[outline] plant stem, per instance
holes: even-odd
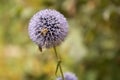
[[[61,64],[61,60],[57,53],[56,47],[54,47],[54,51],[57,59],[58,61],[56,70],[56,74],[59,67],[61,75],[62,76],[62,80],[65,80],[64,77]]]
[[[59,65],[60,70],[61,74],[63,80],[65,80],[64,77],[61,65]]]

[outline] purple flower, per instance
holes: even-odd
[[[76,75],[70,72],[66,72],[65,74],[64,72],[64,76],[65,80],[78,80],[76,76],[74,76]],[[57,80],[62,80],[62,77],[58,77],[60,78],[57,78]]]
[[[43,48],[41,47],[51,48],[49,47],[54,47],[60,44],[61,44],[62,40],[63,42],[68,33],[68,24],[66,19],[62,14],[55,10],[49,9],[44,9],[46,10],[42,10],[38,12],[31,18],[28,29],[29,33],[30,39],[40,47]]]

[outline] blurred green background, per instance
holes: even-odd
[[[54,74],[56,66],[56,61],[53,49],[44,49],[42,53],[40,52],[39,51],[37,45],[34,44],[29,38],[27,28],[28,28],[28,24],[30,19],[37,11],[48,8],[55,9],[59,11],[63,14],[64,14],[68,21],[69,25],[69,34],[64,42],[58,47],[57,48],[58,53],[62,56],[62,61],[63,61],[62,65],[64,73],[69,71],[75,73],[75,74],[78,78],[78,80],[120,80],[120,0],[0,0],[0,80],[55,80],[55,77],[56,78]]]

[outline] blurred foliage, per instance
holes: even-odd
[[[73,72],[78,76],[79,80],[120,80],[120,24],[120,0],[0,0],[0,80],[55,80],[55,76],[54,74],[56,65],[56,61],[53,49],[44,49],[42,53],[38,50],[37,46],[29,39],[27,30],[29,21],[33,14],[42,9],[49,8],[55,9],[59,11],[65,15],[66,16],[69,23],[69,34],[65,41],[61,46],[57,47],[58,53],[60,53],[62,57],[63,61],[63,66],[64,72],[68,71],[72,71]]]

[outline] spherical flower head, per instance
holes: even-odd
[[[74,76],[76,75],[70,72],[66,72],[65,74],[64,72],[64,76],[65,80],[78,80],[76,76]],[[57,78],[57,80],[62,80],[62,77],[58,77],[60,78]]]
[[[62,40],[63,42],[68,33],[68,24],[66,19],[62,14],[55,10],[49,9],[44,9],[46,10],[42,10],[38,12],[31,18],[28,29],[29,35],[32,41],[38,45],[38,46],[42,48],[42,47],[51,48],[49,47],[54,47],[60,44],[61,44]]]

